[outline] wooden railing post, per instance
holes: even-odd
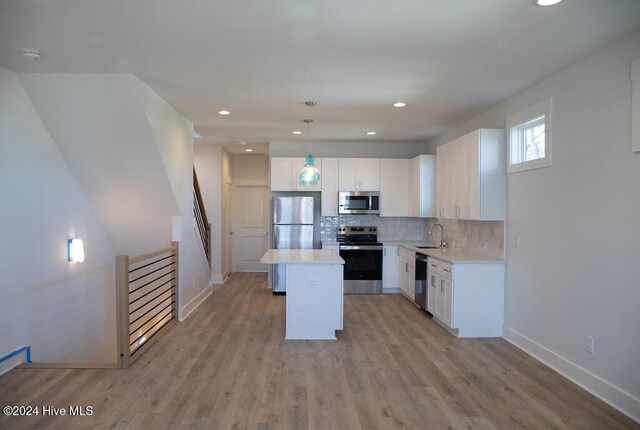
[[[129,365],[130,357],[129,306],[129,257],[120,255],[116,257],[116,287],[117,341],[117,363],[119,368],[127,368]]]

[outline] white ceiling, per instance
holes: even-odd
[[[424,142],[476,113],[490,107],[619,38],[640,29],[640,0],[565,0],[555,7],[534,7],[532,0],[233,0],[1,0],[0,5],[0,65],[16,72],[133,72],[193,122],[204,143],[223,144],[245,141],[249,143],[307,139],[290,133],[295,129],[306,131],[303,118],[313,118],[313,140],[408,142]],[[44,52],[40,62],[21,58],[22,48],[35,48]],[[319,103],[310,113],[304,102],[311,99]],[[401,109],[390,106],[398,100],[408,104]],[[220,109],[228,109],[232,115],[218,116]],[[365,136],[367,130],[377,131],[376,136]]]

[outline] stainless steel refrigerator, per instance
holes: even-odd
[[[312,249],[321,247],[319,230],[320,210],[320,193],[274,193],[272,200],[272,220],[273,224],[272,231],[273,249]],[[270,281],[274,293],[286,293],[285,265],[270,265]]]

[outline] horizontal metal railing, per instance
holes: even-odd
[[[157,340],[157,335],[161,334],[169,324],[175,323],[177,315],[178,243],[174,243],[170,247],[136,257],[120,256],[116,257],[117,286],[118,366],[122,368],[128,367],[149,347]]]
[[[193,216],[195,220],[202,246],[209,265],[211,264],[211,225],[208,221],[206,214],[205,208],[196,173],[194,167],[193,174],[193,184],[194,188],[193,193]]]

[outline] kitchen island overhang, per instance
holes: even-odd
[[[317,340],[336,339],[335,330],[343,330],[343,269],[344,261],[336,250],[308,249],[269,249],[260,260],[263,264],[284,264],[287,282],[286,301],[286,340]]]

